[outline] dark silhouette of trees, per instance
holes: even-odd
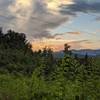
[[[78,59],[78,55],[76,54],[75,53],[74,57],[77,61]]]
[[[25,34],[21,33],[18,33],[11,30],[10,29],[7,33],[7,34],[4,35],[4,42],[8,44],[7,45],[11,48],[15,49],[19,49],[25,47],[27,40],[26,42],[26,38]]]
[[[0,67],[5,68],[10,72],[15,72],[24,70],[22,71],[25,73],[29,73],[33,71],[30,71],[34,69],[33,68],[32,64],[33,64],[32,60],[33,52],[31,48],[32,47],[30,43],[26,40],[26,37],[24,33],[19,33],[12,30],[8,30],[7,33],[4,34],[1,29],[0,34],[1,34],[0,37],[1,35],[0,39],[1,43],[0,41],[0,59],[1,59],[0,63]]]
[[[66,44],[64,44],[64,53],[68,55],[71,55],[71,51],[68,49],[70,49],[70,45]]]
[[[3,38],[3,34],[4,35],[2,31],[2,27],[0,27],[0,45],[1,43]]]
[[[0,37],[2,37],[3,36],[2,27],[0,27]]]
[[[10,48],[10,49],[20,49],[20,50],[23,49],[25,55],[27,51],[30,51],[32,53],[32,49],[31,48],[32,48],[31,44],[26,40],[26,35],[24,33],[19,33],[12,30],[8,30],[6,34],[3,34],[3,32],[1,31],[0,35],[1,34],[1,38],[3,39],[1,40],[4,46],[5,46],[5,48],[8,48],[9,49]],[[2,29],[1,29],[2,30]]]
[[[79,97],[80,96],[75,96],[75,100],[80,100]]]
[[[85,65],[87,66],[89,62],[88,61],[88,55],[87,52],[84,58]]]

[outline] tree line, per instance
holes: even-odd
[[[3,33],[2,28],[0,30],[0,100],[99,100],[100,96],[100,67],[99,65],[95,63],[95,58],[89,58],[87,54],[84,58],[80,58],[76,56],[78,55],[73,56],[71,50],[69,50],[70,46],[67,44],[64,45],[64,57],[62,58],[56,58],[54,57],[53,52],[50,48],[43,48],[42,50],[34,51],[33,52],[32,47],[30,43],[28,42],[24,33],[19,33],[12,30],[7,31],[7,33]]]

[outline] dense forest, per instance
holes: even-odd
[[[71,52],[72,51],[68,49],[71,47],[66,44],[64,46],[64,57],[62,58],[55,58],[53,54],[53,51],[49,48],[43,48],[42,50],[34,51],[32,49],[31,43],[28,42],[24,33],[19,33],[12,30],[8,30],[5,34],[0,28],[0,100],[100,100],[100,58],[94,57],[88,57],[88,55],[82,58],[77,57],[77,55],[73,56]]]

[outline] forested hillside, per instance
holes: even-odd
[[[12,30],[7,31],[7,33],[3,33],[2,28],[0,31],[0,100],[100,100],[100,58],[92,58],[87,55],[83,58],[78,58],[77,55],[73,56],[71,55],[71,51],[67,48],[71,47],[66,44],[64,46],[64,57],[62,58],[56,58],[53,56],[53,52],[50,48],[45,48],[41,50],[35,51],[32,50],[32,46],[31,45],[26,39],[26,37],[24,33],[19,33]]]

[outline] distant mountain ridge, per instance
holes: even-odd
[[[84,49],[80,50],[72,50],[72,53],[75,54],[83,55],[83,56],[87,54],[89,56],[100,56],[100,49],[95,50],[87,49]]]
[[[77,55],[81,57],[81,56],[85,56],[86,54],[91,57],[100,56],[100,49],[95,50],[89,49],[83,49],[79,50],[71,50],[73,55],[77,54]],[[55,52],[54,55],[55,57],[62,58],[64,56],[64,52],[62,51],[58,51],[60,52]]]

